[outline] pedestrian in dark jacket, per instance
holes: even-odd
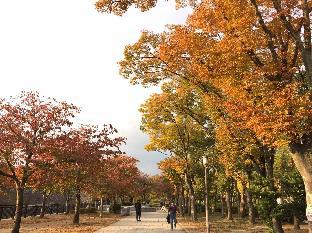
[[[177,211],[177,206],[172,202],[169,207],[168,209],[168,213],[170,218],[171,229],[173,230],[173,225],[176,229],[177,218],[176,220],[176,214],[178,210]]]
[[[135,204],[136,218],[137,221],[141,221],[141,205],[140,201],[137,201]]]

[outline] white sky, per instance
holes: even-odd
[[[122,59],[124,46],[137,40],[140,35],[141,30],[146,29],[161,32],[167,24],[183,23],[190,10],[186,9],[175,11],[173,2],[163,2],[148,13],[142,13],[135,9],[131,9],[125,16],[121,17],[99,14],[94,8],[94,0],[0,0],[0,97],[16,96],[21,90],[30,90],[39,91],[41,95],[53,97],[70,102],[82,108],[82,112],[78,118],[81,123],[88,123],[97,124],[112,123],[119,131],[121,135],[128,138],[125,151],[141,161],[139,165],[142,171],[149,174],[157,173],[157,162],[165,157],[157,153],[149,153],[144,150],[144,146],[149,139],[139,131],[141,117],[137,110],[152,91],[147,89],[131,85],[118,74],[118,66],[116,62]]]

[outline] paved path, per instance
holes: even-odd
[[[166,218],[166,213],[160,212],[142,212],[141,222],[137,222],[134,215],[123,218],[119,221],[107,227],[100,229],[94,233],[167,233],[171,232],[180,233],[184,232],[178,224],[176,229],[170,230],[170,224],[167,223]]]

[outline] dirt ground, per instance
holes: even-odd
[[[241,220],[236,218],[235,217],[233,221],[229,221],[218,216],[210,216],[210,232],[213,233],[264,233],[268,232],[268,228],[259,221],[254,225],[250,225],[247,219]],[[183,217],[177,218],[182,227],[189,233],[206,233],[205,217],[201,216],[197,222],[192,222],[189,217]],[[308,233],[307,225],[301,225],[301,230],[296,230],[292,229],[294,225],[286,224],[282,226],[285,232],[286,233]]]
[[[65,215],[61,214],[57,215],[53,215],[47,215],[43,218],[36,217],[32,217],[22,218],[21,233],[74,233],[90,233],[95,231],[105,226],[107,226],[120,219],[120,215],[114,215],[108,214],[101,218],[96,214],[84,214],[80,216],[80,225],[72,225],[72,215]],[[4,220],[4,219],[0,221],[0,233],[9,233],[14,220]]]

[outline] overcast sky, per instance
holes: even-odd
[[[124,46],[137,40],[140,35],[141,30],[145,29],[159,32],[163,30],[166,24],[184,23],[190,9],[175,10],[173,2],[163,2],[148,13],[142,13],[135,9],[131,9],[125,16],[121,17],[100,14],[94,8],[94,0],[0,0],[0,97],[6,97],[19,94],[23,90],[30,90],[39,91],[41,95],[53,97],[70,102],[82,108],[82,112],[78,118],[81,123],[87,123],[98,124],[111,123],[119,130],[120,135],[128,138],[125,152],[141,160],[139,166],[142,171],[149,174],[157,174],[157,162],[164,158],[162,154],[144,151],[144,146],[148,141],[148,137],[140,132],[139,127],[141,117],[137,109],[153,91],[139,87],[130,85],[128,81],[119,76],[117,61],[122,59]]]

